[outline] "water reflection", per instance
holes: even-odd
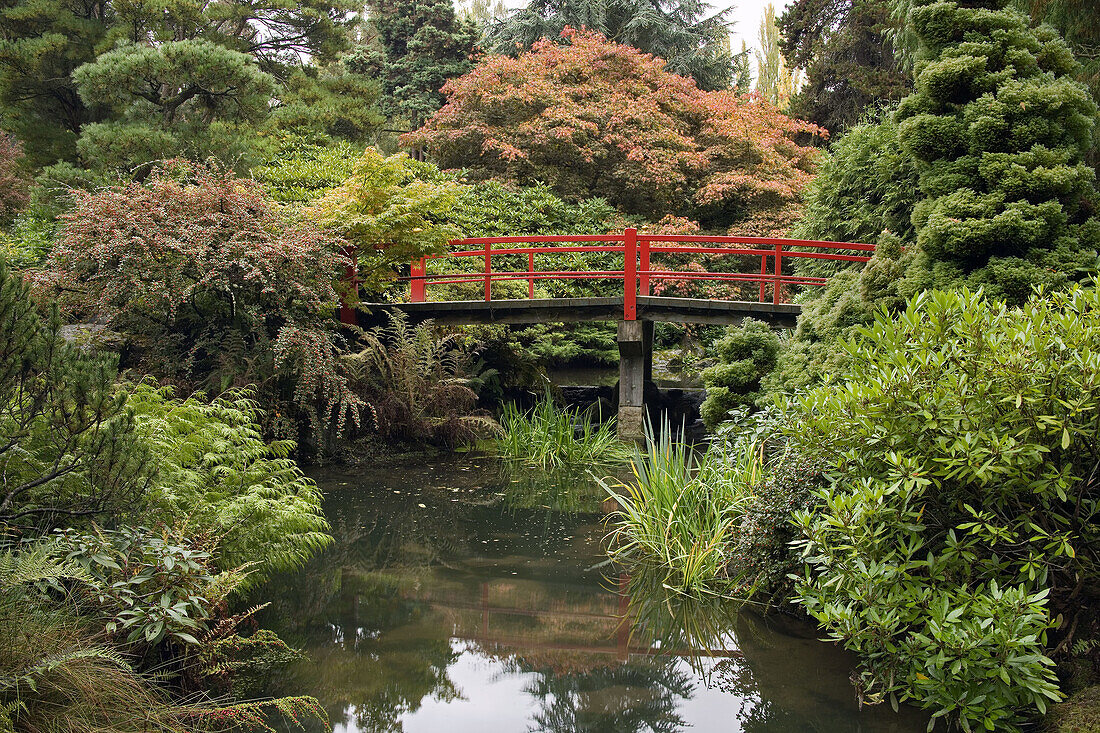
[[[603,565],[599,491],[530,477],[502,476],[496,463],[470,459],[455,464],[432,463],[349,475],[329,474],[317,477],[329,496],[328,509],[337,544],[301,573],[265,590],[275,598],[267,619],[288,641],[303,648],[310,657],[272,682],[272,692],[305,692],[318,696],[338,731],[469,731],[637,732],[710,731],[918,731],[922,722],[884,710],[857,711],[847,679],[849,661],[830,646],[775,629],[716,600],[702,603],[668,595],[645,573],[627,574]]]

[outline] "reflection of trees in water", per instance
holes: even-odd
[[[650,640],[669,653],[682,653],[707,686],[719,689],[745,702],[735,713],[744,733],[774,733],[864,731],[923,731],[928,718],[906,708],[899,716],[887,707],[858,710],[849,677],[854,659],[836,646],[817,641],[813,629],[793,620],[785,624],[781,616],[767,617],[725,598],[682,596],[662,586],[660,574],[643,567],[635,567],[627,584],[634,635]],[[714,665],[707,661],[717,656],[723,658]]]
[[[447,671],[459,655],[452,649],[446,626],[424,604],[403,597],[409,580],[398,575],[356,573],[345,573],[342,584],[318,617],[298,631],[308,660],[296,666],[290,689],[308,690],[319,699],[333,723],[342,723],[366,733],[401,730],[400,717],[419,709],[426,698],[450,701],[460,696]]]
[[[556,512],[583,513],[592,514],[609,511],[607,504],[609,498],[606,492],[592,476],[588,467],[546,472],[519,465],[502,462],[500,479],[507,506],[520,509],[540,509]]]
[[[539,709],[533,715],[530,730],[545,733],[637,733],[644,730],[659,733],[673,733],[684,728],[685,722],[677,712],[681,702],[692,697],[696,683],[672,659],[656,659],[595,668],[580,673],[562,674],[542,672],[525,690],[539,700]],[[520,658],[511,663],[517,671],[534,672]]]
[[[667,593],[658,578],[635,573],[626,588],[634,621],[632,640],[615,633],[619,597],[595,586],[581,568],[592,562],[590,544],[569,541],[586,520],[547,508],[554,500],[525,487],[509,497],[508,488],[484,477],[454,472],[431,478],[467,483],[417,496],[408,485],[331,495],[327,509],[336,542],[304,571],[263,587],[264,596],[273,600],[268,619],[292,643],[305,649],[311,660],[291,670],[280,670],[271,693],[309,691],[319,698],[333,720],[368,733],[401,730],[401,717],[419,710],[426,699],[455,700],[460,695],[449,674],[458,655],[449,637],[467,638],[470,651],[502,662],[505,674],[538,674],[527,690],[538,705],[530,723],[533,731],[672,732],[685,727],[678,709],[696,694],[697,677],[675,658],[650,658],[628,653],[655,645],[674,654],[683,654],[705,680],[746,702],[731,707],[746,731],[859,730],[838,716],[853,717],[851,708],[837,705],[836,683],[846,685],[844,674],[834,675],[820,645],[805,650],[803,640],[765,630],[753,634],[735,605],[716,599],[692,599]],[[691,651],[733,648],[743,649],[744,655],[714,664],[713,658],[691,656]]]
[[[668,653],[682,655],[696,673],[706,678],[711,666],[704,661],[727,651],[740,655],[734,628],[738,625],[740,606],[729,599],[714,595],[691,596],[671,591],[664,583],[664,578],[658,569],[640,565],[630,569],[629,579],[624,588],[629,598],[628,612],[631,623],[631,635]]]
[[[378,502],[331,502],[328,513],[335,543],[299,573],[281,578],[264,589],[273,602],[266,621],[307,652],[308,660],[296,666],[291,680],[272,680],[273,684],[298,691],[308,690],[319,699],[334,723],[342,722],[368,733],[401,730],[400,716],[416,711],[425,699],[455,700],[459,694],[447,671],[458,655],[452,650],[447,626],[424,604],[407,598],[408,590],[427,579],[430,568],[445,557],[468,552],[469,538],[462,526],[477,509],[456,504],[447,511],[427,511],[414,501],[384,498]]]
[[[504,508],[499,474],[460,474],[456,471],[431,479],[462,480],[463,486],[437,488],[435,494],[416,497],[415,486],[375,487],[363,495],[347,489],[329,496],[326,508],[335,542],[298,574],[280,577],[264,588],[264,596],[273,600],[264,621],[306,652],[310,659],[272,680],[273,690],[311,691],[321,701],[334,723],[344,722],[366,732],[400,730],[400,717],[419,709],[426,698],[453,701],[459,694],[447,671],[459,655],[451,648],[450,633],[457,620],[452,612],[441,613],[424,600],[427,589],[437,590],[438,569],[483,556],[491,549],[482,541],[511,530],[522,547],[496,548],[498,552],[553,553],[561,538],[573,534],[572,524],[580,521],[557,513],[551,520],[540,506]]]

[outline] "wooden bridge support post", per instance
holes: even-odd
[[[623,320],[618,324],[619,370],[619,403],[617,421],[618,436],[625,440],[639,440],[644,438],[644,425],[646,411],[644,397],[646,383],[652,380],[652,349],[654,324],[650,321]]]

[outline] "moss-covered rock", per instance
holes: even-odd
[[[1062,703],[1052,706],[1044,722],[1044,730],[1048,733],[1100,733],[1100,685],[1084,688]]]

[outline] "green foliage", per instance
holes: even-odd
[[[428,441],[454,447],[497,432],[500,428],[489,415],[476,409],[477,391],[483,380],[494,375],[488,371],[481,373],[458,334],[440,335],[430,320],[412,327],[403,313],[392,312],[389,326],[362,333],[364,348],[357,353],[345,356],[340,363],[351,381],[352,387],[369,405],[375,429],[387,436],[416,441]]]
[[[1084,86],[1072,78],[1079,67],[1062,39],[1049,27],[1031,30],[1026,17],[995,2],[959,3],[947,0],[917,0],[908,16],[921,45],[914,92],[900,103],[896,115],[900,144],[918,165],[921,200],[912,213],[922,257],[917,264],[936,287],[963,280],[984,287],[987,293],[1019,304],[1027,298],[1032,284],[1052,283],[1051,270],[1065,278],[1095,263],[1095,250],[1100,238],[1100,224],[1092,217],[1096,203],[1095,172],[1084,159],[1092,145],[1098,107]]]
[[[613,421],[600,422],[589,413],[557,408],[550,396],[546,394],[530,412],[523,412],[513,404],[506,405],[501,419],[502,433],[496,444],[497,452],[507,460],[545,470],[560,470],[575,471],[627,462],[633,451],[618,439]]]
[[[875,108],[895,102],[905,95],[912,84],[910,76],[895,57],[888,35],[892,27],[890,0],[796,0],[788,5],[779,21],[782,38],[782,52],[791,66],[805,70],[806,83],[791,101],[791,113],[828,129],[835,140]]]
[[[805,214],[791,236],[817,240],[847,242],[875,242],[884,230],[910,241],[913,235],[912,210],[919,199],[917,164],[900,145],[897,122],[888,114],[880,121],[867,121],[856,125],[833,143],[828,154],[821,161],[814,181],[807,187]],[[814,273],[814,266],[799,262],[799,272]]]
[[[481,183],[462,187],[456,204],[449,216],[449,221],[466,237],[478,237],[520,235],[573,235],[602,234],[622,227],[624,220],[613,207],[601,198],[585,199],[576,203],[567,203],[553,193],[549,186],[540,183],[527,187],[507,186],[495,181]]]
[[[296,135],[323,135],[334,139],[363,145],[385,121],[378,108],[379,86],[374,79],[347,70],[343,65],[331,64],[322,68],[307,66],[297,69],[291,74],[278,94],[279,102],[272,111],[271,121],[277,128],[291,131]]]
[[[262,184],[267,195],[276,202],[299,204],[311,203],[337,187],[351,175],[360,152],[346,141],[327,144],[316,142],[305,136],[290,135],[280,139],[275,151],[267,161],[251,170],[251,175]]]
[[[758,35],[760,48],[754,51],[756,59],[757,77],[754,91],[771,104],[782,110],[789,109],[791,97],[802,71],[790,67],[781,51],[778,25],[776,20],[774,3],[768,3],[764,8]]]
[[[729,454],[718,448],[713,448],[700,457],[690,445],[677,441],[666,423],[657,438],[648,424],[645,451],[636,448],[632,464],[634,480],[604,486],[620,507],[612,517],[613,529],[609,536],[611,555],[621,561],[649,564],[665,575],[661,582],[672,590],[696,596],[729,590],[737,569],[730,566],[732,545],[742,509],[751,490],[761,481],[764,466],[756,445],[745,444]]]
[[[728,418],[731,410],[738,407],[752,407],[761,396],[760,389],[762,380],[776,365],[780,347],[779,337],[768,324],[751,318],[744,320],[740,326],[728,328],[725,335],[713,345],[719,363],[702,371],[702,376],[708,394],[700,409],[701,416],[708,428],[713,429]]]
[[[710,90],[730,88],[734,81],[735,60],[730,50],[728,38],[730,23],[727,10],[707,15],[712,6],[699,0],[682,0],[657,4],[632,0],[591,0],[575,3],[558,0],[531,0],[526,6],[501,17],[489,25],[485,42],[487,47],[497,53],[512,54],[529,48],[542,38],[560,39],[566,27],[587,29],[665,60],[667,69],[673,73],[694,78],[700,88]]]
[[[731,555],[730,567],[735,569],[738,582],[731,594],[746,598],[766,599],[773,604],[786,600],[792,591],[791,574],[799,572],[803,564],[791,544],[797,537],[797,529],[791,521],[791,513],[812,509],[817,503],[816,491],[823,483],[824,464],[783,449],[772,448],[773,453],[768,460],[763,478],[755,485],[744,487],[739,519],[729,551]],[[744,439],[732,440],[725,436],[729,452],[744,444]]]
[[[616,328],[614,324],[596,323],[540,324],[516,331],[516,341],[542,364],[559,366],[572,365],[590,366],[594,365],[615,366],[619,360]],[[550,292],[551,297],[581,297],[594,295],[592,290],[575,287]]]
[[[247,564],[250,569],[249,584],[262,580],[272,573],[297,568],[331,542],[318,488],[289,457],[295,446],[292,441],[265,442],[259,431],[260,411],[246,391],[230,391],[208,402],[200,393],[184,399],[171,399],[171,389],[156,389],[144,382],[131,388],[128,405],[135,415],[136,431],[158,462],[158,481],[148,490],[147,499],[156,516],[173,525],[185,523],[194,533],[218,538],[217,565],[226,570]]]
[[[32,305],[26,285],[0,259],[0,473],[5,477],[0,489],[0,528],[47,528],[114,514],[140,500],[153,470],[149,454],[133,435],[133,417],[125,406],[125,394],[113,388],[117,373],[115,360],[90,354],[64,341],[56,311],[44,323]]]
[[[293,406],[294,417],[310,423],[315,433],[330,425],[337,431],[358,417],[358,406],[335,367],[338,341],[331,315],[338,299],[333,284],[348,262],[328,235],[265,198],[258,184],[219,167],[172,161],[154,169],[144,181],[73,193],[73,210],[64,216],[59,241],[38,278],[44,292],[55,295],[72,317],[94,320],[125,334],[131,343],[128,364],[178,384],[218,392],[230,386],[258,385],[263,400]],[[295,428],[281,433],[299,437]]]
[[[1098,505],[1091,486],[1100,457],[1100,409],[1096,382],[1100,375],[1100,292],[1075,286],[1014,309],[969,292],[933,292],[914,297],[894,321],[882,314],[848,348],[851,363],[837,383],[815,389],[796,404],[802,418],[789,429],[788,439],[804,456],[834,465],[818,511],[797,513],[807,571],[798,583],[799,601],[836,639],[861,654],[860,692],[865,700],[911,700],[969,728],[1018,730],[1022,716],[1059,698],[1046,650],[1056,614],[1076,615],[1090,603],[1075,597],[1080,581],[1096,576]]]
[[[458,231],[446,222],[457,201],[459,187],[431,164],[415,161],[405,154],[384,157],[372,148],[367,148],[355,163],[350,176],[338,187],[320,199],[310,211],[312,217],[321,225],[336,233],[356,248],[360,274],[367,292],[380,293],[386,283],[394,277],[396,268],[426,254],[442,251],[449,240],[458,236]]]
[[[72,595],[62,594],[60,603],[41,589],[75,583],[84,586],[92,580],[77,564],[61,562],[48,546],[40,544],[0,553],[0,726],[7,724],[6,730],[66,730],[75,733],[137,733],[141,731],[176,731],[175,712],[161,695],[115,650],[84,628],[74,608]]]
[[[77,146],[83,161],[93,169],[126,169],[181,155],[200,160],[213,156],[228,163],[247,150],[247,141],[240,139],[236,126],[254,124],[266,117],[274,87],[273,78],[261,71],[251,56],[207,40],[167,41],[153,46],[130,44],[120,45],[75,70],[73,80],[84,104],[110,110],[111,120],[82,126]]]
[[[243,574],[238,570],[218,574],[213,568],[213,557],[210,551],[175,531],[154,532],[145,528],[126,528],[121,530],[84,533],[72,529],[59,532],[52,537],[50,548],[62,562],[80,569],[87,581],[86,592],[79,598],[84,612],[100,620],[108,636],[121,638],[139,660],[163,644],[198,645],[218,607],[237,586]]]
[[[5,30],[0,45],[0,113],[4,128],[16,134],[25,144],[30,163],[39,166],[75,157],[75,141],[82,125],[100,120],[96,112],[87,108],[77,94],[71,78],[72,72],[82,64],[93,59],[105,40],[108,29],[102,18],[100,5],[72,3],[67,0],[18,0],[0,5],[0,26]]]
[[[76,159],[76,138],[81,137],[81,155],[90,163],[128,167],[148,161],[161,144],[159,159],[183,152],[215,155],[225,160],[250,146],[246,130],[235,126],[267,115],[272,78],[285,78],[307,55],[321,65],[331,61],[347,42],[344,32],[358,6],[345,0],[307,0],[292,4],[247,0],[229,5],[149,4],[120,3],[112,0],[91,4],[54,0],[10,0],[0,10],[4,38],[0,42],[0,112],[6,126],[26,142],[32,162],[37,166]]]
[[[372,0],[369,4],[369,21],[374,34],[373,43],[352,53],[347,60],[349,68],[382,80],[384,109],[389,115],[407,121],[414,130],[443,105],[445,100],[440,90],[448,80],[462,75],[472,68],[474,49],[478,33],[472,22],[458,17],[451,0]]]
[[[46,258],[53,243],[57,227],[56,219],[32,208],[22,212],[12,222],[6,232],[0,231],[0,258],[4,259],[12,269],[21,270],[33,268],[41,264]]]
[[[896,308],[904,303],[904,298],[920,288],[905,279],[912,254],[902,252],[901,240],[892,234],[884,233],[879,238],[874,255],[861,271],[846,269],[833,274],[822,292],[815,297],[804,302],[793,338],[784,342],[775,371],[765,377],[764,385],[769,394],[782,391],[791,392],[819,382],[826,377],[843,371],[848,355],[842,344],[855,336],[859,328],[869,324],[879,310]]]
[[[186,694],[192,685],[208,686],[212,677],[241,671],[246,663],[230,660],[227,649],[258,649],[285,655],[294,653],[269,631],[240,636],[239,623],[252,617],[259,606],[233,616],[224,616],[224,600],[244,576],[241,572],[213,573],[211,554],[199,543],[175,530],[130,529],[82,533],[68,529],[47,540],[0,553],[0,719],[14,730],[64,730],[79,733],[158,731],[224,731],[228,727],[270,731],[265,714],[294,712],[285,721],[301,728],[306,717],[328,722],[312,698],[293,697],[224,705],[196,704],[196,696]]]

